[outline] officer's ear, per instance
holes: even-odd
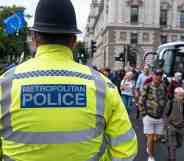
[[[31,45],[30,49],[31,47],[31,53],[34,57],[35,56],[36,50],[38,46],[37,38],[36,34],[37,33],[32,31],[31,34],[32,41]]]
[[[39,37],[37,33],[33,31],[31,33],[32,40],[32,44],[33,48],[37,48],[39,46],[39,42],[38,37]]]
[[[74,49],[76,46],[76,42],[77,38],[76,35],[72,35],[70,39],[69,44],[68,44],[71,49]]]

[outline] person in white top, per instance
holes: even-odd
[[[127,72],[124,77],[122,81],[120,86],[121,94],[123,101],[126,107],[128,112],[131,112],[132,108],[132,103],[133,95],[134,91],[135,83],[133,79],[133,72]]]

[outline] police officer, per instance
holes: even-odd
[[[4,161],[98,161],[102,159],[112,161],[133,161],[137,151],[137,139],[117,90],[111,82],[99,73],[85,66],[76,63],[73,59],[72,49],[74,48],[76,40],[76,34],[81,32],[77,29],[75,12],[70,0],[40,0],[37,7],[34,25],[31,29],[32,33],[33,45],[37,50],[35,57],[5,73],[1,79],[1,121],[2,129],[1,134],[2,146],[2,156]]]

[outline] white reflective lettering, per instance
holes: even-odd
[[[83,86],[80,87],[80,92],[84,92],[85,93],[86,92],[86,88]]]
[[[47,100],[47,96],[45,94],[41,93],[37,93],[36,95],[35,93],[33,100],[35,105],[40,106],[46,105]]]
[[[26,106],[27,103],[31,101],[32,101],[33,97],[32,99],[32,94],[23,94],[23,99],[22,97],[23,101],[23,106]]]
[[[62,97],[63,101],[63,104],[68,106],[72,106],[70,105],[74,104],[74,95],[69,93],[65,93],[67,94],[63,94],[63,99]]]
[[[77,93],[76,96],[76,105],[80,106],[84,106],[85,104],[85,94],[83,93]]]
[[[42,85],[44,86],[34,85],[33,86],[29,85],[31,86],[25,86],[22,90],[23,94],[22,95],[22,106],[27,107],[81,107],[86,105],[86,88],[85,86],[75,85]]]
[[[48,105],[51,106],[57,106],[57,105],[59,101],[57,96],[57,100],[56,101],[58,102],[51,102],[53,101],[52,98],[53,100],[52,95],[53,94],[49,93],[47,95]]]
[[[61,105],[62,103],[62,94],[60,92],[58,95],[58,104]]]

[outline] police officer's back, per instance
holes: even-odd
[[[137,142],[135,133],[132,128],[126,112],[116,89],[114,85],[100,74],[92,69],[74,62],[71,49],[75,46],[76,34],[81,32],[77,28],[74,10],[70,0],[40,0],[37,7],[34,25],[32,29],[33,44],[37,49],[35,57],[24,63],[10,70],[2,76],[1,83],[1,115],[2,133],[1,137],[2,143],[2,155],[4,160],[19,161],[99,161],[105,150],[108,151],[103,157],[109,160],[133,160],[137,151]]]

